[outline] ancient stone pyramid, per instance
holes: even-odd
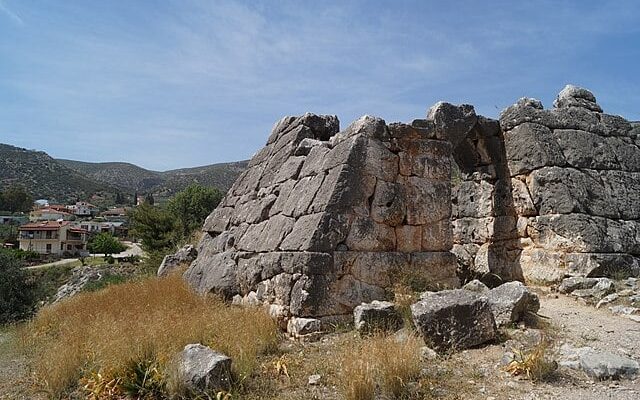
[[[329,319],[349,315],[359,303],[388,298],[395,284],[403,284],[422,291],[458,286],[459,278],[479,277],[488,282],[510,280],[556,281],[566,275],[597,276],[611,274],[640,275],[640,125],[603,112],[590,91],[568,85],[558,96],[553,109],[544,110],[539,100],[523,98],[501,113],[500,122],[476,115],[472,106],[438,103],[429,110],[427,117],[408,124],[387,124],[379,118],[363,116],[340,133],[336,116],[308,115],[284,118],[276,124],[265,147],[257,154],[204,225],[204,235],[198,249],[198,256],[184,276],[199,292],[217,292],[242,303],[269,304],[272,314],[285,320],[293,316]]]

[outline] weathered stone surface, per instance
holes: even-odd
[[[407,203],[407,209],[406,216],[408,225],[423,225],[449,218],[451,211],[451,201],[441,201],[441,199],[451,199],[451,186],[449,182],[435,181],[423,178],[411,176],[411,177],[402,178],[400,181],[404,188],[405,192],[405,198],[413,200]]]
[[[478,120],[473,106],[465,104],[458,106],[445,102],[438,102],[428,110],[427,119],[434,122],[436,133],[436,137],[439,139],[447,140],[455,147],[474,126]]]
[[[632,378],[636,376],[640,370],[640,366],[637,361],[627,357],[623,357],[612,353],[591,351],[585,351],[580,356],[580,368],[590,377],[598,380],[628,378]]]
[[[236,278],[237,266],[235,260],[235,253],[231,251],[227,251],[220,253],[212,252],[210,248],[205,248],[204,251],[198,253],[198,257],[184,274],[184,278],[198,293],[218,293],[228,298],[230,298],[237,294],[239,289]]]
[[[354,309],[354,324],[357,331],[361,334],[370,334],[379,331],[394,331],[402,327],[402,318],[400,314],[395,308],[394,303],[383,301],[372,301],[374,302],[361,304]]]
[[[447,290],[439,292],[428,292],[423,294],[420,301],[411,306],[412,316],[416,327],[427,345],[439,351],[454,350],[461,350],[488,342],[496,337],[496,327],[491,308],[486,298],[469,291],[460,289],[458,290]]]
[[[529,313],[534,314],[540,309],[539,297],[520,282],[515,281],[503,284],[493,289],[486,295],[489,301],[497,326],[504,326],[512,323],[522,321]]]
[[[291,318],[288,322],[287,331],[292,337],[297,338],[302,338],[306,336],[318,333],[322,331],[322,325],[320,319],[306,318]]]
[[[200,344],[187,344],[178,357],[178,376],[182,385],[191,390],[200,391],[217,391],[230,389],[232,378],[232,370],[231,372],[232,359],[223,354],[216,352],[209,348]]]
[[[554,103],[554,107],[558,108],[577,107],[581,107],[593,111],[602,112],[601,107],[596,102],[596,98],[591,92],[586,89],[571,85],[566,85],[558,95]]]
[[[595,286],[600,280],[597,278],[589,278],[583,277],[577,276],[579,277],[570,277],[562,280],[561,284],[559,285],[558,290],[561,293],[569,294],[576,290],[589,289]]]
[[[505,148],[508,159],[509,170],[512,176],[530,172],[546,166],[563,166],[567,164],[561,148],[550,129],[543,125],[531,123],[524,123],[507,132],[504,134]]]
[[[576,130],[566,130],[556,129],[553,134],[563,152],[568,165],[577,168],[604,169],[616,169],[619,165],[616,155],[612,146],[601,136],[593,133]]]
[[[181,266],[186,266],[190,264],[197,256],[197,250],[191,245],[186,245],[173,254],[165,256],[161,264],[158,269],[157,274],[158,277],[166,276]]]
[[[463,285],[462,289],[474,292],[481,294],[485,294],[489,292],[490,290],[485,284],[480,281],[476,279],[475,279]]]
[[[454,207],[453,214],[458,218],[471,217],[478,218],[489,217],[493,216],[494,208],[493,200],[494,190],[494,186],[485,180],[478,181],[480,182],[470,181],[465,181],[456,186],[452,191],[452,195]]]

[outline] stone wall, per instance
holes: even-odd
[[[502,112],[500,119],[500,131],[476,130],[453,152],[461,170],[461,183],[454,182],[453,198],[454,252],[463,266],[476,275],[499,276],[504,279],[524,279],[532,281],[554,282],[567,275],[638,275],[640,271],[640,136],[640,128],[620,117],[603,113],[591,91],[568,85],[558,96],[552,110],[544,110],[540,101],[524,98]]]
[[[336,116],[305,115],[285,118],[276,124],[264,148],[258,152],[215,211],[207,218],[197,257],[184,276],[200,293],[217,292],[240,303],[269,304],[272,313],[284,322],[291,317],[337,318],[348,315],[359,303],[389,298],[394,285],[400,282],[421,290],[459,286],[459,280],[479,276],[492,285],[507,280],[556,281],[567,275],[640,275],[640,127],[620,117],[603,113],[591,92],[568,85],[559,95],[552,110],[544,110],[540,101],[524,98],[502,112],[499,122],[476,115],[472,106],[438,103],[430,109],[426,119],[415,120],[410,124],[390,123],[365,115],[341,132]],[[452,180],[451,160],[455,160],[456,172]]]
[[[381,119],[367,116],[360,118],[339,134],[337,117],[308,114],[300,117],[286,117],[276,124],[265,147],[254,156],[245,172],[240,176],[216,210],[206,220],[197,258],[186,272],[185,279],[200,292],[218,292],[238,302],[270,304],[272,313],[285,320],[291,316],[332,318],[350,315],[354,307],[363,302],[388,298],[394,283],[402,280],[418,286],[422,290],[459,286],[456,258],[450,251],[452,244],[450,187],[452,141],[461,140],[475,124],[477,118],[471,106],[456,107],[446,103],[439,103],[430,110],[428,118],[408,124],[387,124]]]

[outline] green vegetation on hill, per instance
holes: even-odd
[[[148,170],[129,163],[115,162],[95,163],[51,158],[46,152],[25,149],[5,144],[0,144],[0,191],[15,185],[21,185],[35,199],[43,198],[62,203],[73,202],[80,200],[89,201],[98,206],[105,206],[131,204],[133,193],[148,194],[160,199],[167,199],[194,183],[225,192],[233,183],[240,173],[246,169],[248,161],[215,164],[206,166],[173,170],[162,172]]]
[[[240,173],[246,169],[248,161],[215,164],[206,166],[173,170],[162,172],[148,170],[129,163],[116,162],[96,163],[59,159],[57,161],[69,168],[98,181],[115,186],[123,190],[131,192],[151,193],[159,197],[167,198],[178,192],[183,190],[191,184],[195,183],[208,187],[214,187],[222,191],[228,190]]]
[[[23,187],[35,198],[41,198],[54,199],[60,202],[72,202],[78,199],[91,200],[93,195],[106,198],[112,197],[119,190],[105,183],[99,182],[63,165],[44,152],[24,149],[0,143],[0,191],[13,185],[19,185]]]

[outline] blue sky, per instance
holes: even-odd
[[[435,1],[264,1],[148,0],[70,1],[0,0],[0,142],[46,151],[53,156],[88,161],[129,161],[150,169],[160,170],[247,159],[264,144],[272,126],[282,116],[310,112],[337,114],[343,127],[362,114],[378,115],[390,122],[424,117],[429,106],[439,100],[473,103],[479,113],[493,117],[522,96],[539,98],[547,108],[566,82],[592,89],[605,111],[640,120],[640,1],[531,1],[527,2]]]

